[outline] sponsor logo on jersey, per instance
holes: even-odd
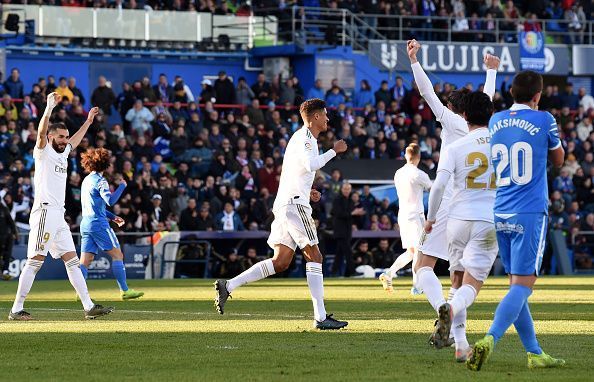
[[[55,165],[55,172],[57,173],[61,173],[66,174],[67,172],[67,168],[61,167],[59,165]]]
[[[312,150],[312,146],[310,142],[305,142],[305,149],[309,151],[311,151]]]

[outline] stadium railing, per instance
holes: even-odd
[[[579,30],[572,30],[572,22],[567,20],[527,19],[520,18],[512,20],[508,19],[466,18],[471,26],[476,21],[482,27],[461,31],[452,30],[457,18],[452,16],[443,17],[433,16],[429,18],[425,16],[404,16],[377,14],[356,14],[346,9],[337,9],[310,7],[294,7],[283,9],[257,9],[255,15],[275,15],[278,21],[278,32],[279,44],[283,41],[292,42],[298,45],[309,44],[346,46],[351,45],[356,50],[366,50],[366,44],[369,39],[386,40],[405,40],[413,38],[451,42],[456,41],[464,41],[471,42],[481,38],[483,42],[517,42],[517,33],[524,28],[525,21],[529,24],[538,24],[539,28],[545,35],[549,43],[578,44],[591,44],[594,40],[594,21],[584,21]],[[493,28],[486,28],[490,24]]]

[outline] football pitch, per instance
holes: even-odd
[[[0,282],[0,367],[2,380],[109,381],[135,380],[150,381],[290,381],[295,380],[352,381],[399,380],[413,381],[579,381],[594,380],[592,369],[594,354],[594,277],[545,277],[540,280],[530,302],[541,345],[546,352],[568,360],[565,369],[527,370],[525,352],[512,328],[497,346],[493,355],[481,372],[475,373],[454,362],[453,349],[434,350],[427,343],[435,317],[424,296],[409,296],[410,278],[395,279],[395,294],[387,295],[376,280],[326,279],[326,309],[338,318],[350,321],[348,329],[337,332],[317,332],[312,329],[312,306],[305,279],[271,279],[237,289],[227,304],[225,316],[220,316],[214,310],[212,280],[187,280],[131,281],[133,287],[147,293],[140,301],[119,302],[115,281],[111,280],[89,280],[91,295],[97,302],[116,306],[113,315],[93,321],[85,321],[80,306],[68,281],[40,281],[35,284],[24,307],[37,318],[32,322],[9,322],[6,318],[16,292],[17,282]],[[491,278],[481,292],[477,302],[469,310],[469,339],[471,343],[480,338],[488,328],[497,303],[506,292],[507,278]]]

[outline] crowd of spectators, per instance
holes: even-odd
[[[190,89],[179,76],[172,80],[162,74],[155,85],[146,77],[122,85],[117,94],[105,77],[101,77],[89,100],[85,99],[74,78],[41,78],[34,84],[23,84],[18,69],[14,69],[0,90],[0,187],[3,203],[7,205],[18,225],[26,227],[33,197],[32,179],[34,163],[32,153],[36,138],[38,121],[44,111],[46,95],[54,90],[64,96],[51,121],[64,122],[72,134],[84,122],[88,108],[98,106],[101,110],[79,147],[70,154],[65,215],[73,231],[77,231],[81,216],[81,182],[85,175],[80,163],[80,155],[87,147],[104,147],[111,150],[113,165],[106,177],[113,182],[118,178],[126,179],[128,187],[113,211],[127,222],[120,230],[128,232],[166,231],[245,230],[268,230],[272,219],[271,207],[278,188],[284,150],[290,137],[300,126],[300,119],[295,108],[304,97],[323,97],[331,107],[329,131],[319,139],[320,153],[330,149],[335,139],[343,139],[350,145],[347,153],[336,159],[403,159],[406,146],[411,142],[418,142],[422,153],[420,168],[434,178],[439,157],[441,128],[414,85],[408,87],[399,76],[394,83],[383,82],[375,92],[364,79],[359,89],[349,93],[334,80],[330,89],[322,89],[320,81],[305,93],[296,77],[269,82],[262,73],[251,86],[242,78],[234,82],[222,71],[216,81],[204,80],[201,89]],[[566,153],[565,167],[558,173],[551,173],[551,225],[567,233],[568,244],[577,231],[594,231],[594,130],[594,99],[582,88],[576,92],[570,83],[561,90],[555,85],[545,86],[540,109],[549,110],[558,120]],[[397,204],[375,198],[369,185],[350,193],[353,209],[359,212],[351,219],[355,230],[392,230],[397,228]],[[331,211],[334,199],[341,193],[342,174],[337,170],[327,175],[319,173],[313,185],[323,194],[321,202],[313,204],[313,214],[321,236],[332,227]],[[496,111],[512,105],[508,77],[494,97]],[[592,239],[578,237],[581,266],[591,267]],[[455,84],[435,84],[435,92],[445,101]],[[123,123],[108,124],[111,113],[118,113]],[[222,104],[237,104],[228,108],[218,108]],[[370,262],[362,255],[362,263]]]

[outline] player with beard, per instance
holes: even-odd
[[[65,125],[58,123],[50,124],[49,122],[53,109],[59,104],[61,97],[54,92],[47,96],[47,105],[39,126],[36,144],[34,149],[35,169],[34,183],[35,197],[29,220],[31,230],[29,236],[27,261],[21,273],[16,297],[8,318],[12,320],[31,320],[32,316],[23,309],[24,301],[30,291],[36,275],[42,265],[49,250],[54,259],[60,258],[64,261],[68,277],[83,305],[85,318],[92,319],[111,313],[113,308],[94,304],[90,297],[86,283],[80,268],[80,263],[75,248],[70,228],[65,220],[65,194],[69,153],[78,146],[99,111],[96,107],[90,110],[86,121],[71,138]]]

